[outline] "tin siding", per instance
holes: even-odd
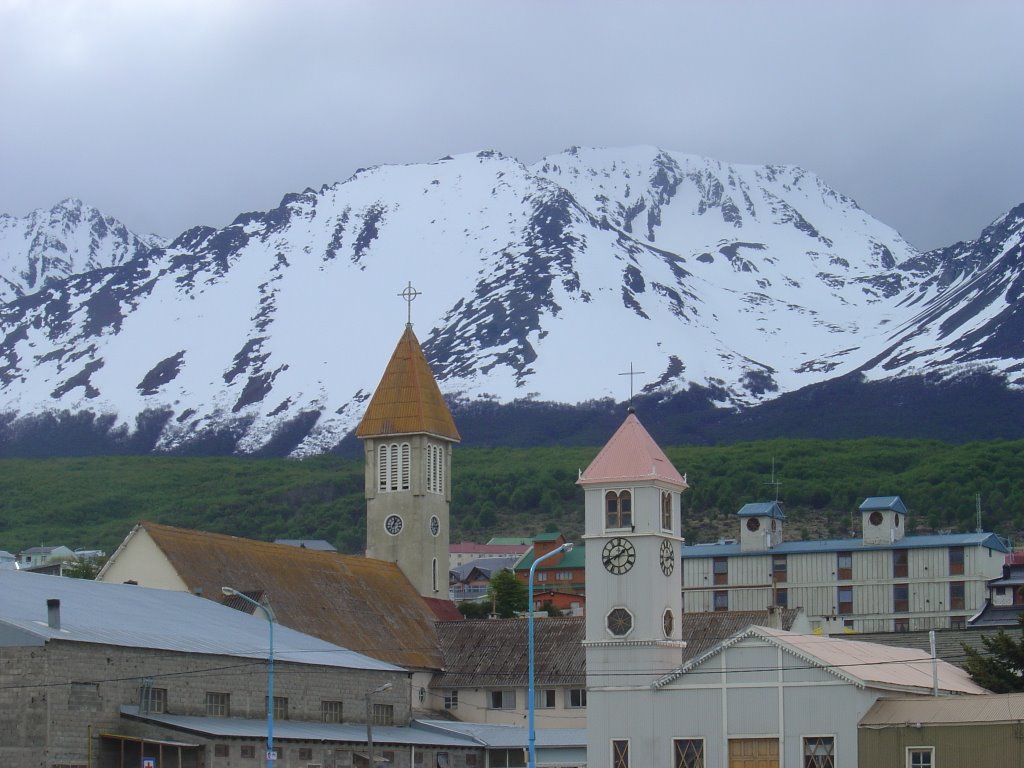
[[[861,727],[857,735],[860,757],[858,765],[864,768],[906,768],[906,747],[911,746],[930,746],[935,748],[935,762],[937,766],[958,766],[999,767],[1024,765],[1024,727],[1019,723],[995,724],[972,724],[954,726],[926,725],[920,728],[910,725],[879,728]]]

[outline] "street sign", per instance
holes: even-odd
[[[142,757],[142,768],[157,768],[157,762],[156,758],[150,757]]]
[[[268,750],[266,754],[266,759],[268,763],[277,760],[278,755],[276,750]]]

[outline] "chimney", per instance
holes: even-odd
[[[48,626],[52,629],[59,630],[61,626],[60,615],[60,600],[58,599],[52,598],[47,600],[47,614]]]

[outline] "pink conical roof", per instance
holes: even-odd
[[[640,422],[634,413],[630,412],[624,422],[580,477],[577,483],[582,485],[644,481],[660,481],[683,489],[687,487],[686,481],[678,472]]]

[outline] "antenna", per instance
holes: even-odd
[[[980,493],[976,493],[976,510],[977,522],[976,533],[982,533],[983,529],[981,519],[982,512],[981,509],[981,502]]]
[[[630,388],[629,411],[633,413],[634,380],[634,376],[647,373],[643,371],[634,371],[632,362],[630,365],[630,370],[617,375],[630,376]]]
[[[779,501],[779,488],[781,485],[781,481],[776,481],[775,464],[775,458],[773,455],[772,462],[771,481],[763,484],[771,485],[775,487],[775,502],[778,503]]]

